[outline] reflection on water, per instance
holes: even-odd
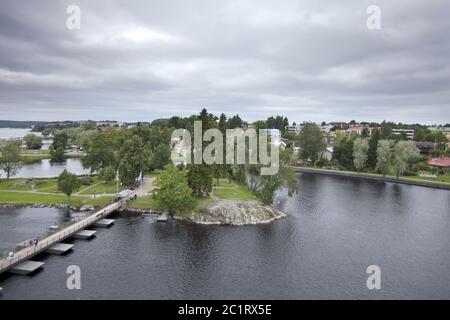
[[[83,175],[91,173],[89,169],[84,169],[81,162],[81,159],[75,158],[68,159],[62,163],[52,163],[49,159],[45,159],[37,161],[32,164],[24,165],[20,170],[13,178],[42,178],[57,177],[65,168],[69,171],[78,175]],[[0,170],[0,176],[3,177],[5,176],[2,170]]]
[[[450,298],[450,213],[450,191],[321,175],[301,174],[299,181],[301,187],[298,195],[288,199],[286,192],[280,192],[275,202],[277,207],[288,213],[288,217],[267,225],[235,227],[227,226],[203,226],[175,221],[158,224],[153,216],[116,216],[116,224],[108,229],[98,229],[96,238],[91,241],[75,241],[74,252],[67,256],[46,256],[39,258],[46,262],[44,270],[32,278],[0,276],[0,284],[4,289],[3,298],[118,299],[272,299],[362,298],[367,299],[394,298]],[[29,228],[29,234],[45,228],[46,210],[36,211],[36,220],[24,227],[20,211],[7,209],[8,222],[0,221],[0,241],[6,241],[8,229],[23,234]],[[82,290],[67,290],[65,269],[72,264],[80,266],[82,273]],[[366,267],[373,264],[380,266],[382,274],[382,290],[366,289]]]

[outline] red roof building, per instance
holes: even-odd
[[[430,158],[427,162],[428,165],[438,167],[446,168],[450,168],[450,157],[441,157],[437,158]]]

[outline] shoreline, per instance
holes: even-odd
[[[39,203],[31,204],[10,204],[2,203],[4,204],[0,204],[0,208],[12,209],[31,208],[46,208],[65,209],[69,209],[77,212],[88,211],[98,209],[104,207],[102,206],[98,206],[84,205],[80,207],[74,207],[67,204],[37,204]],[[88,207],[91,209],[83,209],[83,207],[88,208]]]
[[[375,181],[396,183],[398,184],[402,184],[419,186],[445,190],[450,190],[450,184],[446,184],[442,182],[437,182],[421,180],[409,178],[397,178],[388,176],[384,177],[382,175],[374,174],[361,173],[348,171],[341,171],[326,169],[317,168],[301,167],[297,167],[291,166],[292,169],[297,172],[311,173],[316,174],[323,174],[337,176],[348,177],[356,179],[362,179]]]

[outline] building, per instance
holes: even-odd
[[[442,133],[448,140],[447,145],[447,149],[450,149],[450,127],[428,127],[429,130],[433,133]]]
[[[401,135],[403,132],[406,135],[407,139],[412,140],[414,139],[415,130],[413,129],[392,129],[392,134],[395,135]]]
[[[327,125],[322,125],[318,126],[322,133],[325,135],[329,133],[333,127],[333,125],[329,124]]]
[[[304,125],[295,124],[297,125],[290,125],[286,127],[286,130],[291,133],[295,134],[299,134],[303,126]]]
[[[332,125],[334,127],[338,128],[342,130],[345,130],[349,128],[349,125],[345,122],[331,122],[330,125]]]
[[[371,136],[374,129],[377,129],[374,127],[370,127],[367,125],[363,125],[357,124],[355,125],[349,125],[351,126],[347,129],[343,131],[345,135],[347,138],[351,136],[352,134],[356,134],[360,136],[362,135],[364,130],[367,129],[368,134],[369,138]]]
[[[436,145],[434,142],[420,141],[416,141],[414,142],[417,148],[420,152],[422,154],[428,154],[434,150],[436,149]]]
[[[123,127],[123,122],[113,121],[100,121],[96,123],[97,127],[119,127],[119,128]]]
[[[430,158],[427,162],[428,165],[434,167],[442,168],[446,169],[450,168],[450,157],[436,157],[434,158]]]
[[[259,134],[262,135],[266,135],[270,137],[272,143],[277,144],[279,144],[281,140],[281,134],[280,130],[276,129],[259,129]]]

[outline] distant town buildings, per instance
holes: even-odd
[[[414,139],[415,130],[413,129],[392,129],[392,134],[395,135],[400,135],[404,133],[407,139],[412,140]]]
[[[120,130],[122,129],[124,125],[123,122],[115,121],[100,121],[96,123],[97,128],[101,130],[102,131],[116,130]]]

